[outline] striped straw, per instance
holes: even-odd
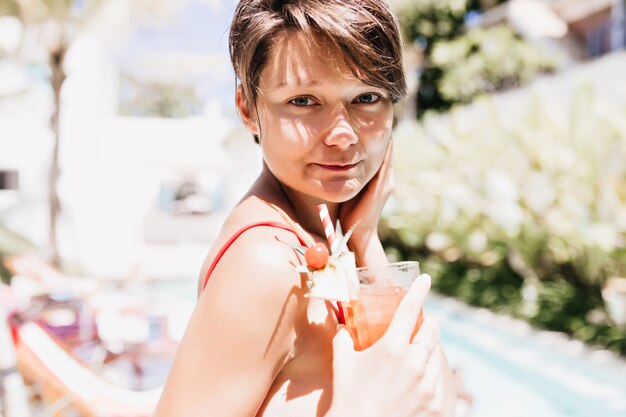
[[[331,253],[335,252],[339,243],[338,239],[331,220],[328,209],[326,204],[321,204],[316,207],[323,226],[325,235],[328,241],[329,245],[331,249]]]

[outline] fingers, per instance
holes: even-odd
[[[385,153],[381,167],[379,171],[379,172],[384,174],[385,173],[390,169],[391,165],[392,157],[393,141],[389,140]]]
[[[386,188],[387,183],[389,180],[390,176],[393,172],[392,167],[392,139],[388,143],[382,163],[380,167],[372,179],[364,190],[368,192],[373,195],[376,195],[383,192]]]
[[[418,383],[414,386],[412,395],[419,400],[416,405],[415,414],[438,416],[442,415],[444,400],[444,393],[445,387],[443,386],[445,379],[443,376],[444,360],[438,344],[436,344],[432,354],[427,363],[423,364],[422,375]],[[421,414],[416,411],[420,410]]]
[[[382,174],[383,189],[383,193],[387,194],[391,194],[391,193],[395,187],[395,179],[393,167],[393,142],[394,141],[390,140],[381,170],[385,170]]]
[[[429,317],[424,320],[421,328],[408,346],[409,352],[408,361],[411,368],[415,370],[419,379],[425,380],[427,376],[428,367],[438,342],[438,326],[435,320]]]
[[[411,342],[410,347],[413,352],[412,359],[416,363],[417,367],[423,367],[430,359],[437,346],[439,339],[439,327],[437,322],[433,317],[426,316],[419,330]]]
[[[441,415],[443,403],[443,384],[442,357],[435,352],[431,356],[428,363],[424,364],[423,374],[418,383],[414,386],[412,395],[419,399],[417,408],[427,415]]]
[[[387,186],[389,181],[392,176],[393,172],[392,165],[392,157],[393,141],[389,140],[383,161],[381,166],[375,177],[377,188],[380,186],[385,187]]]
[[[383,166],[388,170],[390,170],[392,166],[393,154],[393,139],[390,139],[387,147],[384,159]]]
[[[401,344],[409,342],[414,329],[418,321],[423,302],[430,288],[431,282],[431,277],[427,274],[423,274],[416,278],[407,292],[401,301],[394,315],[387,331],[383,337],[390,339]]]

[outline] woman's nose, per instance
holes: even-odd
[[[330,126],[324,138],[324,143],[328,146],[336,146],[344,149],[358,142],[358,137],[349,116],[344,108],[343,111],[337,112],[331,118]]]

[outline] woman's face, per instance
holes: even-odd
[[[362,83],[348,68],[339,52],[329,43],[319,39],[314,42],[298,32],[289,32],[277,44],[261,74],[256,105],[258,118],[249,120],[246,124],[250,130],[259,135],[265,162],[272,174],[292,191],[317,199],[330,202],[344,202],[354,197],[372,178],[380,167],[391,136],[393,108],[388,91]]]

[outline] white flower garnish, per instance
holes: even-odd
[[[324,266],[320,268],[318,264],[319,259],[315,259],[317,269],[312,268],[310,265],[304,264],[297,267],[296,271],[303,273],[309,273],[310,280],[307,283],[309,290],[305,297],[318,298],[336,301],[349,302],[347,301],[358,299],[359,288],[359,284],[354,253],[349,250],[347,246],[348,241],[356,224],[344,235],[338,221],[336,231],[339,241],[337,248],[333,254],[328,257],[327,261],[323,263]],[[306,252],[314,247],[308,248],[300,246],[295,249],[307,258]]]

